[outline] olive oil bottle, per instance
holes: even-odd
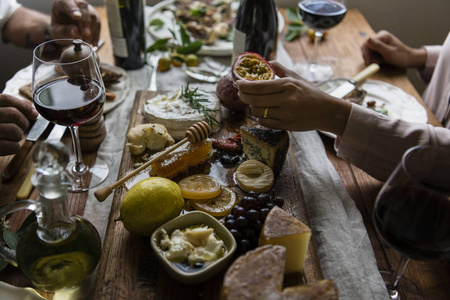
[[[67,204],[68,188],[71,182],[64,171],[69,161],[69,154],[67,149],[62,143],[53,141],[46,141],[41,143],[33,154],[36,172],[33,176],[32,181],[39,191],[39,201],[30,200],[18,201],[6,207],[0,208],[0,218],[20,209],[30,209],[35,212],[36,220],[29,225],[20,233],[15,258],[11,263],[16,263],[24,275],[39,289],[54,292],[60,290],[73,288],[79,286],[88,279],[95,269],[101,254],[101,242],[99,234],[93,225],[84,218],[70,214]]]

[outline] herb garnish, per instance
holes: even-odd
[[[206,120],[211,127],[216,126],[220,127],[222,124],[211,115],[219,110],[211,109],[202,104],[202,102],[207,102],[207,99],[201,97],[202,95],[198,92],[198,88],[191,90],[189,87],[189,83],[187,83],[186,87],[182,88],[181,97],[188,103],[191,108],[196,109],[200,113],[201,113],[205,116]]]

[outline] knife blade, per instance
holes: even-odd
[[[20,200],[28,198],[31,192],[33,186],[31,182],[31,179],[32,175],[35,171],[35,169],[33,165],[32,165],[24,181],[18,191],[16,195],[16,198]],[[55,124],[54,128],[52,130],[49,135],[48,134],[47,140],[54,140],[59,141],[63,136],[65,132],[67,127]]]
[[[13,158],[6,167],[2,173],[2,177],[4,182],[11,180],[16,173],[20,168],[33,147],[38,138],[39,138],[46,129],[49,123],[49,121],[44,118],[39,114],[36,120],[29,132],[24,142],[19,151]]]
[[[356,89],[356,85],[365,79],[369,76],[377,72],[380,68],[378,64],[373,63],[364,69],[356,75],[351,79],[345,82],[338,87],[330,93],[330,95],[339,98],[343,98],[349,94]]]

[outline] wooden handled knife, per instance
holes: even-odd
[[[10,181],[14,176],[20,168],[28,156],[37,140],[42,134],[46,129],[49,123],[49,121],[45,119],[40,115],[39,115],[29,132],[27,136],[25,141],[21,147],[19,151],[13,158],[6,167],[2,173],[2,178],[4,182]]]

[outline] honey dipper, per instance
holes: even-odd
[[[206,121],[202,121],[194,124],[186,131],[185,135],[186,137],[182,140],[170,147],[169,147],[147,162],[138,168],[131,172],[126,175],[110,186],[105,187],[97,190],[93,193],[99,202],[103,202],[113,191],[115,189],[120,186],[124,183],[129,179],[148,167],[152,164],[163,158],[166,155],[187,142],[198,143],[204,141],[211,134],[212,130],[210,125]]]

